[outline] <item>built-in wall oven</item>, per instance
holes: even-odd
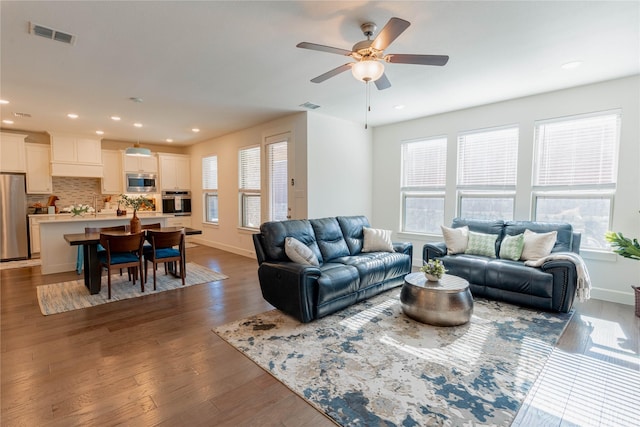
[[[157,191],[156,180],[156,174],[140,173],[126,173],[126,192],[131,193],[154,193]]]
[[[191,195],[190,191],[182,190],[174,190],[170,191],[162,191],[162,212],[164,213],[173,214],[177,216],[191,216]]]

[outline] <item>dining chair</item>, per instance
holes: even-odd
[[[134,234],[122,235],[113,235],[107,234],[100,232],[100,244],[105,248],[105,252],[98,255],[101,268],[107,268],[108,286],[108,299],[111,299],[111,268],[131,268],[133,273],[133,286],[139,273],[141,285],[141,292],[144,292],[144,282],[142,266],[142,250],[144,239],[144,232]]]
[[[148,277],[147,262],[150,261],[153,265],[154,291],[156,288],[156,268],[158,263],[179,263],[180,275],[183,287],[185,284],[185,268],[186,264],[185,259],[185,230],[183,228],[175,231],[162,231],[148,230],[146,239],[151,243],[151,247],[147,247],[143,250],[144,258],[144,263],[145,283]],[[177,272],[177,268],[174,268],[174,272]]]
[[[84,231],[85,234],[94,233],[98,233],[104,231],[106,232],[111,231],[121,231],[123,232],[127,230],[127,226],[123,225],[122,226],[102,227],[98,228],[94,227],[85,227]],[[83,248],[79,245],[78,249],[76,269],[77,273],[81,274],[84,267],[84,257]],[[100,244],[97,244],[97,250],[98,254],[105,252],[105,248]],[[120,274],[122,274],[122,270],[120,270]]]

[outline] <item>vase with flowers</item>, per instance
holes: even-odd
[[[141,224],[140,220],[137,215],[137,211],[143,206],[147,207],[151,207],[153,205],[145,195],[133,196],[129,196],[125,194],[120,194],[120,202],[126,206],[130,207],[133,211],[133,216],[130,221],[130,233],[137,233],[141,232]]]
[[[441,261],[437,259],[431,259],[423,265],[420,270],[424,273],[428,281],[436,282],[439,281],[446,272],[447,271]]]

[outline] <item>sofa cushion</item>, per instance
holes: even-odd
[[[453,228],[468,226],[470,231],[473,231],[478,233],[493,234],[497,235],[495,253],[499,254],[499,246],[505,233],[505,222],[501,220],[484,220],[476,219],[454,218],[452,225]]]
[[[453,275],[461,277],[470,282],[481,286],[485,286],[485,281],[487,264],[491,261],[491,259],[483,256],[474,255],[458,254],[451,256],[447,255],[441,258],[441,260],[447,269],[447,273]]]
[[[524,243],[524,233],[513,236],[505,235],[500,246],[500,250],[499,257],[502,259],[509,259],[515,261],[519,261],[522,254]]]
[[[544,233],[552,231],[557,231],[557,236],[556,241],[551,252],[565,252],[573,250],[573,228],[571,224],[565,223],[542,222],[528,221],[507,221],[505,224],[505,233],[511,235],[516,235],[522,233],[527,229],[537,233]],[[577,246],[579,247],[579,241]]]
[[[411,269],[411,260],[409,256],[405,254],[393,252],[394,253],[382,252],[371,252],[353,256],[342,257],[332,260],[332,263],[339,263],[356,267],[358,270],[360,278],[360,288],[365,288],[373,284],[388,280],[393,278],[407,274]]]
[[[309,221],[314,231],[316,240],[324,261],[326,262],[336,258],[350,255],[348,247],[336,218],[324,218],[322,219],[314,219]]]
[[[263,247],[268,259],[272,261],[289,261],[284,249],[286,237],[293,237],[311,249],[320,263],[322,263],[322,256],[316,241],[313,228],[308,220],[289,220],[287,221],[276,221],[263,223],[260,228],[263,239]]]
[[[364,216],[338,216],[337,219],[348,247],[351,255],[355,255],[361,253],[364,242],[363,227],[369,227],[370,225],[368,219]]]
[[[359,288],[360,282],[360,277],[357,267],[334,263],[326,263],[321,268],[321,275],[318,279],[318,305],[319,305],[353,294],[355,295]]]
[[[292,237],[285,237],[285,252],[289,259],[294,262],[301,264],[306,264],[315,266],[319,266],[319,262],[316,256],[311,249],[304,244],[298,240]]]
[[[492,258],[496,258],[496,241],[499,235],[495,234],[476,233],[470,230],[468,244],[464,254],[479,255],[486,256]]]
[[[521,260],[536,260],[544,257],[550,254],[555,244],[557,236],[557,231],[552,231],[545,233],[536,233],[527,229],[524,232],[524,244],[521,256]]]
[[[363,227],[364,241],[362,249],[362,252],[394,252],[393,245],[391,239],[391,230],[376,229],[365,227]]]
[[[540,297],[549,298],[553,297],[553,276],[539,269],[526,267],[520,262],[505,260],[492,260],[487,264],[486,271],[486,284],[494,288],[512,292]]]
[[[464,253],[467,247],[468,243],[469,231],[469,227],[465,226],[457,228],[450,228],[445,226],[441,226],[442,231],[446,247],[447,247],[447,254],[452,255],[458,253]]]

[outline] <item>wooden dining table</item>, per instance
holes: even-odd
[[[101,287],[101,277],[102,273],[99,262],[97,250],[100,239],[100,232],[93,232],[89,233],[82,233],[64,234],[64,239],[72,246],[82,246],[84,258],[84,283],[91,295],[100,293]],[[186,235],[193,235],[202,234],[202,230],[184,227]],[[163,227],[159,229],[153,229],[153,231],[170,232],[182,229],[183,227]],[[126,235],[131,233],[127,231],[111,231],[103,234],[118,235]]]

